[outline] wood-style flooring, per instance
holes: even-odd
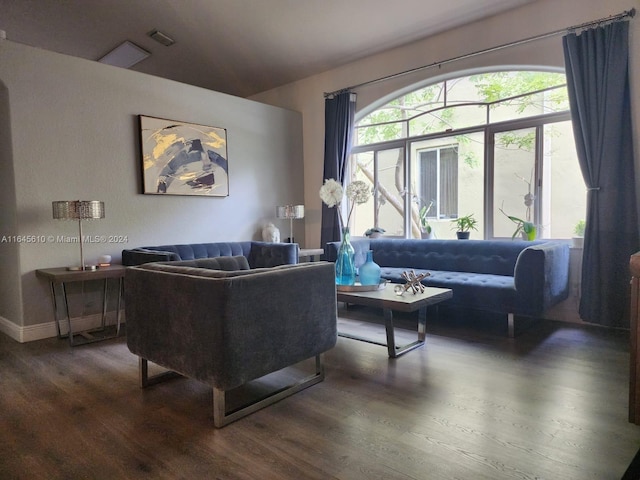
[[[50,339],[21,345],[0,333],[0,479],[329,479],[352,480],[393,479],[520,479],[603,480],[620,478],[640,447],[640,427],[628,423],[628,332],[563,323],[542,322],[531,325],[512,340],[496,329],[490,319],[475,319],[472,313],[466,318],[429,320],[427,345],[392,361],[384,347],[344,338],[325,356],[327,380],[222,429],[213,428],[211,391],[207,386],[182,377],[142,390],[137,385],[137,358],[127,350],[125,337],[73,348],[64,340]],[[384,338],[381,328],[363,320],[381,320],[381,311],[358,307],[347,310],[340,308],[340,329],[354,329]],[[409,326],[415,323],[411,316],[399,319]]]

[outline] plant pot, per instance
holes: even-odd
[[[529,230],[528,232],[523,231],[522,234],[523,239],[528,241],[532,241],[536,240],[537,234],[537,230],[536,226],[532,226]]]
[[[572,237],[572,244],[573,248],[583,248],[584,244],[584,237],[579,237],[576,236]]]
[[[421,232],[421,238],[424,239],[432,239],[433,237],[433,232]]]
[[[458,231],[457,233],[456,231],[457,238],[460,240],[464,240],[469,239],[470,235],[470,232],[468,231],[462,232]]]

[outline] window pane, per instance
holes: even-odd
[[[568,98],[566,88],[542,92],[515,98],[494,104],[490,109],[490,122],[495,123],[501,121],[509,120],[558,112],[569,110]]]
[[[556,73],[532,71],[504,71],[473,75],[468,78],[475,88],[479,99],[488,102],[496,102],[532,92],[543,90],[552,87],[563,85],[567,82],[564,73]]]
[[[574,234],[574,228],[579,220],[584,220],[586,216],[586,189],[577,159],[571,121],[548,124],[544,128],[543,185],[542,194],[542,238],[571,238]]]
[[[412,183],[412,238],[420,238],[419,210],[424,206],[432,205],[427,216],[429,223],[436,238],[445,239],[456,238],[451,220],[463,215],[473,214],[479,222],[478,232],[473,232],[472,236],[477,239],[482,237],[484,225],[483,202],[484,180],[483,155],[484,149],[483,132],[479,132],[467,135],[414,142],[411,145],[411,156],[410,163],[412,167],[411,175]]]
[[[405,136],[403,133],[402,123],[393,123],[389,124],[385,124],[368,126],[362,126],[356,127],[356,132],[355,145],[365,145],[402,138]]]
[[[350,231],[352,236],[363,236],[366,230],[372,227],[376,226],[374,220],[374,206],[375,198],[373,192],[375,169],[374,156],[373,152],[365,152],[353,155],[352,154],[350,170],[351,174],[349,182],[356,180],[361,180],[371,187],[372,196],[365,204],[355,205],[350,221]],[[349,205],[346,205],[343,213],[343,217],[346,221]]]
[[[352,218],[352,235],[362,236],[367,229],[376,226],[383,228],[386,236],[404,236],[404,199],[402,193],[404,189],[403,181],[404,175],[403,165],[404,161],[404,148],[395,148],[374,152],[360,153],[352,156],[352,161],[355,161],[356,173],[353,179],[363,180],[371,185],[374,194],[369,202],[355,206]],[[374,189],[374,179],[378,179]],[[373,221],[377,217],[377,224]]]
[[[511,216],[535,223],[535,214],[532,195],[536,194],[535,161],[536,128],[530,128],[496,133],[494,151],[494,179],[493,198],[494,208],[493,237],[511,237],[518,226],[505,215]]]
[[[487,121],[485,105],[463,105],[438,110],[424,114],[414,118],[409,121],[409,136],[416,136],[456,129],[485,125]]]

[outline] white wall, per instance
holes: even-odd
[[[640,6],[639,0],[539,0],[526,6],[399,48],[254,96],[253,99],[299,111],[303,114],[305,209],[306,242],[308,247],[320,247],[320,222],[321,202],[318,195],[318,189],[322,183],[324,138],[324,104],[323,93],[332,91],[482,50],[606,17]],[[356,89],[358,114],[367,111],[380,99],[428,79],[435,81],[445,76],[458,76],[467,71],[492,69],[497,70],[512,66],[528,66],[564,69],[561,35],[454,62],[388,81]],[[640,20],[638,16],[630,20],[630,55],[636,164],[640,166],[640,98],[638,85],[640,79]],[[416,16],[429,14],[426,3],[424,12],[415,12]]]
[[[128,237],[127,243],[107,244],[85,244],[86,261],[95,261],[100,254],[111,254],[117,262],[122,249],[148,245],[260,239],[260,231],[265,221],[271,221],[288,233],[288,223],[274,219],[276,204],[303,203],[302,127],[299,113],[98,63],[36,49],[6,41],[0,41],[0,200],[0,236],[77,235],[77,224],[53,220],[51,209],[52,200],[101,200],[105,202],[106,219],[84,224],[85,235],[119,235]],[[141,170],[137,118],[139,114],[227,128],[230,195],[224,198],[141,195]],[[0,331],[22,338],[25,327],[51,325],[53,320],[48,284],[35,276],[35,269],[76,264],[79,260],[79,245],[50,242],[31,244],[0,243]],[[294,236],[304,242],[302,222],[295,225]]]

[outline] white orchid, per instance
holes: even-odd
[[[348,227],[353,210],[356,204],[362,204],[367,202],[370,197],[370,189],[364,181],[357,180],[348,185],[346,189],[346,196],[350,201],[350,207],[346,223],[344,223],[340,207],[344,194],[344,190],[341,184],[334,179],[325,179],[324,183],[320,189],[320,197],[325,204],[330,208],[336,207],[340,223],[342,228]]]

